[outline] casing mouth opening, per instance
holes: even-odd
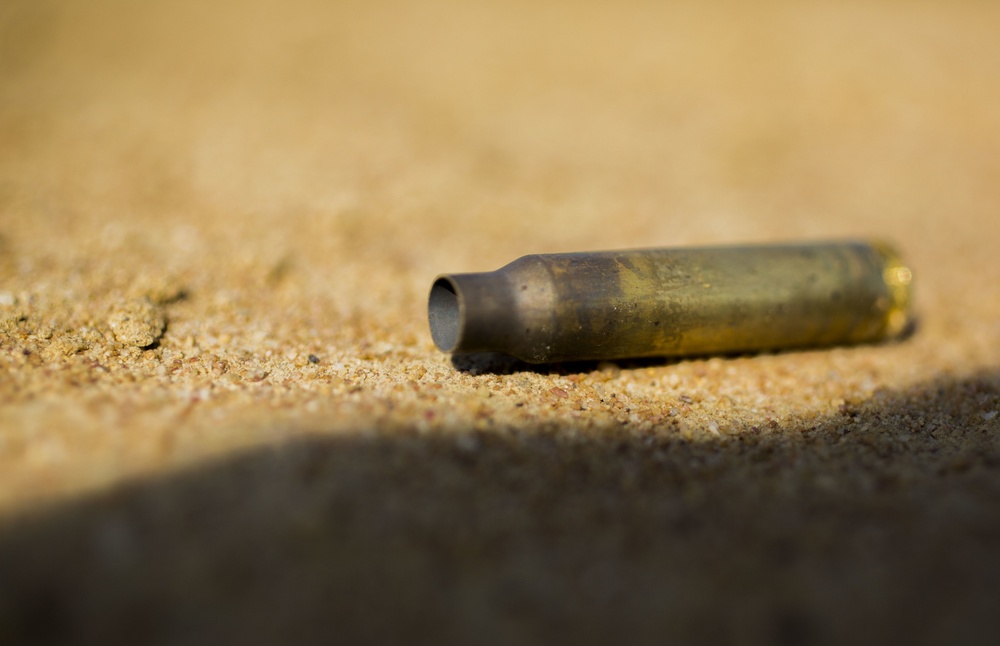
[[[452,352],[459,346],[462,328],[462,316],[460,299],[456,285],[447,277],[439,277],[433,285],[428,299],[428,315],[431,334],[434,342],[439,349],[445,352]]]

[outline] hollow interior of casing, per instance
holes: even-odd
[[[439,349],[446,352],[451,352],[458,346],[461,329],[461,315],[459,297],[455,286],[450,279],[443,277],[435,281],[431,290],[428,303],[428,313],[430,328],[433,340]]]

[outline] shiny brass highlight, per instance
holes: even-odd
[[[899,336],[911,327],[911,272],[891,246],[876,242],[838,242],[834,243],[637,250],[525,256],[494,272],[442,275],[432,286],[428,307],[430,327],[435,344],[444,352],[502,352],[532,363],[658,356],[676,356],[757,351],[871,342]]]

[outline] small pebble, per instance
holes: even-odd
[[[151,345],[157,341],[163,333],[166,325],[166,319],[163,309],[149,300],[144,298],[130,301],[117,306],[109,316],[108,323],[117,341],[124,346],[146,347]]]

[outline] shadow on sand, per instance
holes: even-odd
[[[809,428],[732,429],[733,436],[690,442],[670,432],[642,435],[623,426],[586,434],[527,428],[502,431],[305,439],[257,449],[162,477],[125,483],[114,490],[20,518],[0,530],[0,643],[478,643],[669,643],[676,642],[805,644],[862,643],[993,643],[1000,630],[1000,424],[1000,371],[924,384],[905,392],[885,393]]]

